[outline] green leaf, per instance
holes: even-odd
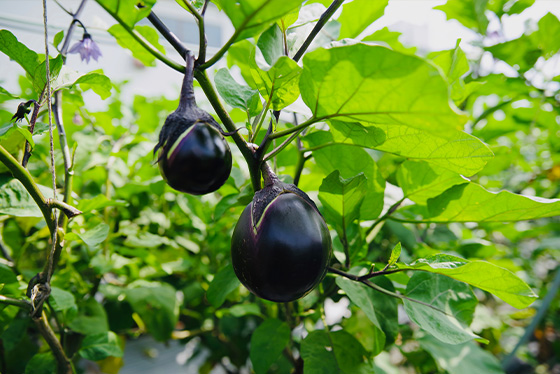
[[[25,374],[51,374],[57,372],[57,363],[52,353],[50,351],[45,353],[41,353],[35,354],[27,364],[25,368]]]
[[[219,308],[224,302],[227,296],[237,288],[241,284],[236,276],[232,265],[228,264],[217,273],[211,283],[207,291],[207,299],[215,308]]]
[[[260,325],[253,333],[251,337],[250,350],[250,358],[256,374],[267,373],[270,367],[280,356],[290,340],[290,328],[286,323],[276,319],[268,319]]]
[[[91,335],[87,335],[82,342],[79,352],[80,356],[88,360],[95,361],[103,360],[108,357],[123,357],[123,352],[119,343],[118,337],[113,331],[107,331],[107,332]]]
[[[153,283],[141,282],[138,287],[129,288],[125,290],[126,298],[134,311],[139,315],[154,338],[159,341],[164,341],[170,338],[171,334],[174,329],[178,319],[178,305],[176,297],[176,290],[170,285],[163,283]]]
[[[112,206],[123,207],[128,206],[128,202],[122,201],[109,200],[106,196],[101,194],[102,195],[98,195],[91,199],[82,199],[78,202],[77,207],[81,212],[87,213],[91,212],[95,210],[99,212],[106,207]]]
[[[431,56],[434,63],[441,67],[444,72],[450,86],[451,99],[459,104],[464,100],[465,100],[468,93],[467,89],[462,77],[466,75],[470,69],[466,55],[459,46],[459,41],[457,41],[456,48],[448,51],[437,52]]]
[[[12,60],[16,61],[32,78],[39,63],[39,59],[37,53],[31,50],[26,46],[18,41],[16,37],[8,30],[0,30],[0,51],[7,55]]]
[[[96,0],[101,6],[122,20],[127,26],[132,27],[143,18],[147,17],[151,11],[152,6],[156,3],[156,0],[140,0],[142,1],[134,0]],[[139,3],[143,5],[141,8],[137,6]]]
[[[536,296],[529,286],[512,272],[508,270],[488,262],[477,260],[468,260],[453,256],[440,254],[420,259],[409,265],[397,264],[400,269],[420,270],[440,274],[471,285],[493,294],[512,306],[519,309],[525,308],[532,304],[535,300]]]
[[[93,248],[105,241],[109,233],[109,226],[104,223],[100,223],[92,228],[87,230],[85,233],[76,233],[84,242],[88,246]]]
[[[397,300],[390,296],[381,293],[360,283],[341,277],[336,277],[336,284],[345,292],[352,302],[362,310],[373,324],[377,330],[376,335],[382,336],[379,348],[381,351],[386,344],[391,344],[395,339],[398,333],[398,321]],[[384,277],[371,278],[371,282],[394,293],[394,288],[391,281]]]
[[[532,41],[542,52],[543,56],[547,59],[556,54],[560,49],[560,41],[555,37],[560,31],[560,21],[554,14],[549,12],[538,21],[538,30],[530,35]]]
[[[478,184],[471,182],[454,186],[435,198],[429,200],[424,221],[445,223],[443,222],[505,222],[529,220],[560,215],[560,199],[549,199],[515,194],[508,191],[502,191],[497,193],[488,191]]]
[[[265,100],[270,100],[273,110],[280,110],[294,102],[299,97],[299,81],[302,70],[298,64],[287,56],[281,56],[270,69],[266,71],[258,68],[256,62],[251,69],[251,74],[256,86]]]
[[[424,303],[413,302],[408,299],[403,299],[405,311],[411,320],[423,329],[438,339],[449,344],[459,344],[477,337],[468,327],[472,320],[477,300],[469,286],[465,284],[438,274],[432,274],[419,272],[414,274],[408,282],[406,292],[407,297]]]
[[[534,4],[535,0],[489,0],[488,5],[488,9],[495,13],[500,18],[505,14],[511,15],[518,14],[522,12]]]
[[[384,47],[361,44],[356,44],[326,49],[319,49],[309,53],[303,59],[304,66],[300,81],[300,88],[303,100],[310,109],[317,120],[334,119],[349,122],[363,121],[383,125],[398,125],[429,132],[445,139],[453,139],[467,119],[449,104],[447,84],[436,68],[422,59],[390,50]]]
[[[381,42],[389,47],[394,50],[404,53],[414,54],[416,51],[416,47],[407,47],[402,44],[399,40],[401,33],[396,31],[391,31],[386,27],[383,28],[374,32],[374,33],[363,38],[362,41],[366,42]]]
[[[385,8],[388,4],[389,0],[381,0],[377,1],[365,0],[356,0],[344,4],[341,16],[337,19],[341,26],[339,38],[341,39],[348,38],[355,38],[371,24],[383,15]]]
[[[365,360],[367,353],[363,347],[353,336],[342,330],[331,332],[317,330],[310,333],[303,341],[301,345],[301,356],[305,362],[304,369],[304,374],[338,374],[342,373],[347,374],[373,374],[373,368],[371,364]]]
[[[426,205],[428,200],[441,194],[453,186],[461,184],[468,183],[469,181],[456,173],[437,166],[422,162],[411,161],[407,160],[401,164],[397,171],[396,175],[398,184],[402,189],[405,197],[421,205]]]
[[[6,284],[13,283],[17,282],[17,277],[10,267],[2,263],[0,263],[0,284]]]
[[[70,309],[77,309],[77,304],[76,306],[74,295],[71,293],[60,288],[52,286],[51,290],[51,294],[49,300],[51,305],[54,310],[59,312],[64,311]]]
[[[123,26],[119,24],[115,24],[108,29],[109,33],[114,36],[118,44],[122,47],[131,51],[133,57],[137,59],[147,66],[155,66],[156,57],[155,57],[130,35]],[[159,42],[159,36],[156,30],[149,26],[137,26],[133,29],[137,31],[160,52],[165,53],[165,50]]]
[[[347,179],[341,178],[339,170],[335,170],[324,179],[319,189],[319,193],[318,197],[323,206],[323,213],[327,222],[329,222],[336,230],[340,238],[346,237],[346,231],[349,225],[354,221],[359,218],[360,207],[367,193],[367,180],[363,173],[361,173],[351,178]]]
[[[399,242],[393,249],[390,256],[388,263],[389,266],[392,266],[396,264],[400,256],[401,252],[401,243]]]
[[[542,54],[542,50],[533,42],[532,38],[526,35],[524,35],[519,38],[513,40],[487,47],[485,49],[491,53],[495,57],[507,63],[514,68],[520,71],[525,72],[532,68]]]
[[[284,56],[283,35],[282,31],[278,25],[279,24],[273,24],[269,29],[262,33],[257,42],[257,46],[262,53],[264,58],[268,65],[273,66],[280,57]]]
[[[38,93],[42,92],[46,85],[46,62],[44,61],[36,67],[36,68],[33,74],[33,86],[34,90]],[[63,56],[60,54],[53,58],[49,58],[49,70],[50,74],[51,86],[55,81],[59,74],[64,63]]]
[[[495,374],[503,374],[504,372],[499,362],[491,353],[484,350],[478,345],[475,342],[471,341],[456,345],[450,345],[442,342],[428,335],[418,339],[420,346],[431,354],[440,368],[450,374],[470,374],[474,373]]]
[[[462,131],[455,131],[444,137],[427,131],[411,128],[405,125],[387,125],[350,123],[335,121],[330,121],[334,130],[332,142],[353,144],[395,154],[409,159],[422,160],[468,176],[473,175],[483,169],[487,162],[493,158],[493,153],[484,143],[475,137]]]
[[[360,209],[360,219],[365,220],[374,219],[378,217],[382,210],[385,182],[371,156],[365,150],[347,145],[335,145],[313,151],[313,156],[317,164],[327,175],[332,173],[333,171],[338,170],[342,178],[351,178],[361,173],[367,178],[367,192]],[[306,139],[312,147],[316,141],[320,141],[320,139],[308,136]]]
[[[4,88],[0,86],[0,102],[13,99],[22,99],[18,96],[14,95],[9,92]]]
[[[434,9],[441,10],[445,12],[448,20],[455,19],[465,26],[478,32],[484,35],[487,29],[489,21],[485,14],[486,6],[489,0],[449,0],[443,5],[434,7]]]
[[[254,90],[247,86],[237,83],[226,68],[221,68],[215,75],[215,80],[216,88],[225,102],[234,108],[239,108],[249,112],[249,115],[254,115],[258,113],[259,99],[258,91]]]
[[[55,34],[55,35],[53,39],[53,45],[56,47],[54,48],[58,48],[59,44],[63,41],[64,37],[64,30],[62,30]]]
[[[21,217],[42,217],[42,213],[37,205],[25,188],[17,179],[4,175],[0,175],[0,214],[4,214]],[[45,196],[52,196],[52,190],[47,187],[39,185],[39,189],[43,194]]]
[[[89,88],[98,95],[104,100],[111,96],[111,92],[112,86],[111,82],[109,78],[103,74],[94,72],[90,72],[81,76],[76,80],[74,84],[79,84],[82,90],[86,92]]]
[[[241,2],[237,2],[228,0],[219,0],[218,3],[230,19],[237,32],[239,33],[237,40],[244,39],[254,36],[266,29],[283,16],[289,13],[301,5],[301,0],[285,0],[281,1],[263,0],[246,0]]]
[[[69,327],[76,332],[86,335],[95,334],[108,331],[109,329],[107,315],[102,305],[94,298],[89,298],[82,304],[80,304],[79,315],[69,323]]]

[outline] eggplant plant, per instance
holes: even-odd
[[[75,9],[66,9],[66,2],[43,2],[44,11],[60,6],[68,15],[69,28],[51,34],[56,25],[43,17],[45,48],[32,50],[33,41],[19,28],[0,29],[2,61],[0,100],[0,373],[83,373],[93,366],[101,373],[127,372],[136,355],[137,342],[179,352],[177,363],[152,361],[162,370],[208,373],[502,373],[525,372],[554,373],[559,370],[558,240],[560,223],[559,56],[557,8],[535,20],[541,6],[533,0],[490,1],[448,0],[430,11],[462,25],[471,42],[457,40],[455,47],[438,51],[407,44],[393,25],[378,27],[403,3],[384,0],[182,0],[167,5],[198,24],[198,46],[193,50],[157,14],[156,0],[129,1],[81,0]],[[106,30],[125,52],[148,68],[171,69],[182,89],[176,98],[128,94],[127,83],[86,63],[128,63],[106,51],[95,25],[94,5],[116,22]],[[211,14],[232,25],[232,34],[216,50],[206,48]],[[516,16],[530,18],[521,36],[508,40]],[[90,95],[98,95],[106,106],[93,110]],[[19,69],[20,79],[11,86],[11,69]],[[423,1],[409,7],[428,7]]]

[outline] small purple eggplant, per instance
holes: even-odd
[[[197,107],[193,87],[194,57],[188,53],[186,71],[181,91],[181,95],[178,108],[168,116],[159,135],[159,141],[154,150],[155,154],[159,149],[158,160],[160,172],[168,185],[179,191],[195,195],[200,195],[214,192],[224,184],[230,175],[232,164],[232,157],[230,149],[223,135],[223,131],[210,114]]]
[[[236,275],[244,286],[257,296],[274,302],[287,302],[296,300],[306,295],[320,283],[325,276],[331,255],[331,238],[326,224],[313,201],[302,191],[292,184],[282,183],[274,176],[265,188],[256,193],[253,200],[245,209],[241,215],[233,233],[231,246],[232,262]]]

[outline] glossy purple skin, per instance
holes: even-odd
[[[229,177],[232,166],[232,155],[226,141],[216,128],[204,122],[198,122],[187,129],[183,134],[187,133],[176,147],[170,146],[167,154],[159,159],[159,166],[162,176],[171,187],[179,191],[195,195],[200,195],[213,192],[220,188]],[[166,147],[162,147],[161,152],[165,152]]]
[[[287,302],[299,299],[309,293],[325,276],[331,253],[331,239],[326,223],[315,207],[294,193],[283,193],[274,199],[266,208],[259,223],[255,222],[256,234],[253,226],[252,209],[253,201],[245,208],[234,230],[231,249],[233,266],[236,274],[242,284],[258,297],[277,302]]]

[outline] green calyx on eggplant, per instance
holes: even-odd
[[[281,182],[268,170],[265,178],[266,186],[255,194],[253,200],[242,213],[233,232],[231,247],[232,262],[236,275],[243,285],[258,297],[277,302],[287,302],[296,300],[308,294],[320,283],[326,274],[332,250],[332,244],[330,234],[324,219],[311,199],[302,191],[294,185]]]
[[[186,57],[186,70],[182,86],[180,99],[178,108],[167,117],[159,135],[159,141],[154,150],[154,154],[159,151],[157,160],[161,174],[169,186],[179,191],[195,195],[201,195],[216,191],[225,183],[230,174],[232,166],[232,157],[230,149],[223,135],[223,130],[210,114],[196,106],[193,84],[194,72],[194,57],[189,53]]]

